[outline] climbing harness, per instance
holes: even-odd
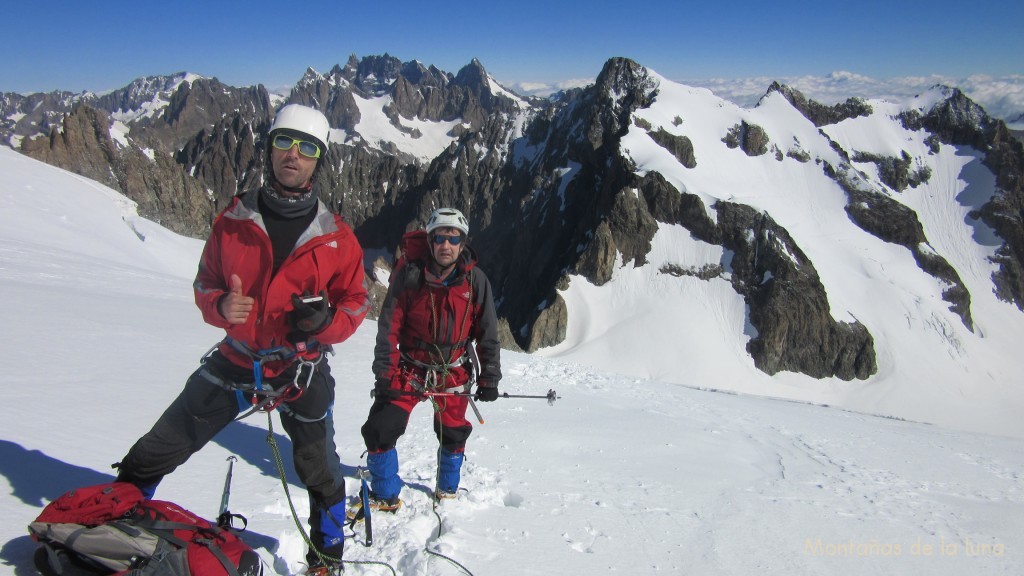
[[[294,402],[300,398],[312,382],[318,364],[323,360],[325,352],[333,354],[333,348],[313,342],[314,348],[321,352],[314,361],[299,356],[300,350],[281,346],[266,350],[254,351],[243,343],[230,337],[226,337],[206,352],[200,360],[200,372],[206,380],[237,394],[240,407],[249,404],[251,408],[235,418],[237,422],[257,412],[269,412],[279,408],[301,421],[313,421],[295,414],[287,407],[287,403]],[[240,383],[223,377],[205,365],[210,356],[223,343],[251,359],[253,367],[253,382]],[[264,385],[263,364],[274,361],[290,361],[297,364],[292,382],[278,390]],[[246,402],[244,394],[251,394],[251,401]]]

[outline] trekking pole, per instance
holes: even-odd
[[[470,406],[474,412],[480,424],[484,424],[485,422],[472,397],[470,393],[450,392],[432,392],[424,391],[404,390],[402,391],[393,391],[402,396],[412,396],[430,398],[457,397],[468,397]],[[370,391],[371,398],[376,397],[376,391]]]
[[[554,401],[562,398],[551,388],[546,395],[520,395],[504,393],[499,394],[497,398],[514,399],[544,399],[548,400],[549,405],[553,405]],[[472,394],[460,392],[400,391],[399,395],[410,396],[441,397],[468,397]]]
[[[499,394],[499,398],[506,398],[510,399],[512,398],[535,399],[544,399],[548,400],[549,405],[553,405],[556,400],[561,398],[559,395],[558,397],[553,389],[550,389],[546,395],[512,395],[505,393]]]

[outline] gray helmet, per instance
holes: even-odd
[[[463,214],[459,210],[452,208],[440,208],[433,211],[426,225],[426,232],[429,234],[438,229],[443,228],[454,228],[459,230],[464,236],[468,236],[469,230],[469,225],[467,220]]]

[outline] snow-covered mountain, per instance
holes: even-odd
[[[1024,571],[1024,455],[1017,423],[1014,438],[961,431],[960,424],[976,427],[965,409],[965,421],[931,425],[807,403],[698,390],[661,379],[630,377],[572,362],[506,351],[503,355],[503,391],[539,396],[554,388],[560,397],[551,407],[542,400],[503,400],[480,406],[486,419],[470,439],[462,497],[432,512],[429,500],[436,446],[427,405],[419,406],[399,446],[406,507],[396,516],[375,515],[375,544],[366,548],[361,531],[350,534],[345,559],[387,562],[398,574],[428,576],[461,573],[456,566],[424,550],[446,554],[474,574],[544,575],[565,573],[891,575],[1018,574]],[[156,419],[221,332],[204,324],[193,303],[191,283],[202,242],[171,233],[136,214],[134,203],[105,186],[0,148],[0,321],[5,328],[0,354],[6,393],[0,427],[0,512],[6,520],[0,532],[0,575],[30,576],[34,546],[24,529],[46,503],[69,489],[110,480],[110,467]],[[573,277],[565,294],[570,308],[590,300],[589,326],[570,325],[570,341],[585,352],[603,348],[600,327],[615,325],[622,340],[669,342],[686,341],[671,353],[688,356],[693,373],[720,372],[733,383],[771,386],[776,380],[719,355],[727,330],[703,339],[679,330],[671,321],[702,322],[712,318],[743,324],[742,304],[724,281],[678,283],[668,274],[637,281],[644,268],[625,267],[600,289]],[[274,467],[265,416],[255,416],[231,426],[161,485],[157,495],[211,518],[218,508],[229,456],[237,456],[229,507],[249,519],[244,537],[266,561],[266,574],[292,574],[299,570],[305,549]],[[837,271],[846,255],[821,271],[855,284],[835,299],[853,309],[872,297],[879,309],[863,321],[881,323],[880,333],[900,335],[930,312],[932,322],[954,326],[930,281],[902,256],[850,240],[847,251],[888,257],[860,273]],[[333,417],[350,495],[356,492],[355,468],[362,463],[359,428],[369,407],[374,323],[370,320],[329,360],[340,387]],[[973,384],[962,389],[961,404],[1013,404],[1012,387],[996,387],[994,378],[1022,360],[1011,354],[997,362],[956,327],[948,336],[966,339],[956,360]],[[784,384],[818,399],[856,387],[876,390],[876,411],[893,414],[935,406],[944,389],[917,385],[901,391],[883,381],[871,383]],[[717,261],[719,251],[668,225],[656,234],[649,261]],[[1017,330],[1015,315],[990,315],[984,310],[974,316],[990,340]],[[917,357],[919,342],[934,337],[926,330],[917,336],[887,340],[887,355]],[[861,274],[885,275],[889,290],[856,296]],[[647,298],[652,290],[690,296],[672,300],[691,313],[688,318]],[[308,506],[291,468],[285,474],[297,510]],[[392,574],[386,567],[349,565],[350,574]],[[900,293],[898,281],[915,278],[923,296]],[[658,150],[634,143],[631,149],[637,162]],[[285,452],[290,446],[274,416],[274,434]],[[634,310],[638,321],[623,325],[624,307]],[[731,353],[741,353],[742,337],[734,335]],[[933,357],[938,369],[955,365]]]
[[[1024,303],[1024,233],[1018,210],[1024,202],[1022,144],[959,90],[941,86],[901,101],[856,98],[826,106],[775,83],[754,107],[740,107],[706,90],[678,84],[626,58],[609,59],[594,84],[545,99],[521,99],[499,85],[475,59],[456,74],[386,56],[350,60],[326,73],[308,70],[284,101],[316,105],[330,117],[337,143],[331,146],[318,188],[321,197],[347,216],[369,255],[391,254],[402,232],[417,225],[438,205],[457,205],[471,217],[473,244],[496,288],[508,346],[579,361],[641,379],[652,377],[684,385],[806,400],[945,425],[1014,434],[1021,401],[1013,343],[1020,340]],[[231,89],[214,80],[179,75],[122,92],[153,95],[162,112],[132,118],[83,105],[65,117],[49,139],[24,140],[22,151],[126,191],[140,213],[173,229],[200,237],[217,209],[234,194],[261,181],[262,137],[278,101],[261,88]],[[660,326],[639,338],[636,326]]]
[[[656,216],[649,247],[628,254],[619,237],[636,242],[635,224],[620,226],[619,235],[612,234],[610,276],[595,284],[594,275],[572,274],[559,296],[566,300],[566,340],[538,352],[639,377],[661,379],[686,385],[813,401],[914,419],[1005,432],[1022,429],[1014,415],[1024,408],[1018,374],[1023,366],[1015,350],[1024,335],[1024,317],[1016,306],[1000,298],[995,284],[1003,241],[977,214],[1001,192],[980,151],[959,145],[934,146],[934,133],[899,123],[900,116],[927,114],[950,95],[939,88],[906,102],[863,101],[864,112],[817,126],[804,116],[783,90],[770,91],[753,110],[729,105],[706,90],[681,86],[651,73],[653,101],[636,109],[619,145],[634,173],[648,180],[652,173],[705,208],[727,239],[703,232],[698,218]],[[809,310],[797,300],[770,323],[757,319],[757,303],[770,290],[792,290],[791,267],[756,263],[773,255],[813,270],[823,289],[826,320],[864,327],[873,339],[876,368],[868,377],[809,379],[791,369],[768,374],[751,354],[751,344],[759,340],[784,341],[797,348],[800,330],[790,326],[811,323],[819,310]],[[730,233],[746,237],[729,242],[725,213],[737,205],[751,207],[758,218],[769,218],[778,228],[740,225]],[[863,222],[880,212],[914,214],[905,230],[879,234]],[[927,175],[914,184],[898,184],[878,159],[907,158],[908,171]],[[722,142],[723,135],[742,125],[752,143],[756,132],[764,150],[757,155]],[[659,196],[642,189],[624,189],[615,202],[657,204]],[[680,161],[664,143],[674,138],[692,152],[692,166]],[[943,259],[955,272],[950,277],[937,274],[921,253]],[[970,295],[963,306],[949,296],[954,286]],[[813,355],[829,343],[811,341],[804,346]],[[862,217],[851,204],[871,202]],[[837,170],[849,174],[846,182],[834,177]],[[863,200],[850,189],[868,192]],[[914,242],[895,239],[909,233]]]

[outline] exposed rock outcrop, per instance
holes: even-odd
[[[866,328],[858,322],[842,323],[833,320],[824,288],[813,265],[784,229],[780,228],[767,214],[757,212],[750,207],[719,201],[716,206],[724,246],[734,253],[731,262],[733,285],[749,305],[751,323],[758,331],[747,347],[758,368],[770,375],[783,370],[803,373],[820,378],[835,376],[847,380],[867,378],[877,370],[873,340]]]
[[[735,148],[739,147],[747,156],[760,156],[768,152],[768,148],[769,138],[762,127],[744,121],[730,129],[726,136],[721,139],[729,148]]]
[[[824,105],[809,99],[799,91],[793,88],[774,81],[767,90],[766,95],[777,92],[784,97],[809,120],[817,127],[839,123],[846,119],[870,115],[873,110],[869,104],[860,98],[849,98],[845,102],[830,106]]]
[[[659,127],[657,131],[649,132],[649,134],[654,141],[673,154],[680,163],[684,166],[691,169],[697,166],[693,145],[689,138],[685,136],[676,136]]]
[[[154,153],[152,159],[136,147],[120,145],[111,135],[109,118],[106,113],[83,104],[66,116],[60,128],[54,128],[48,138],[25,140],[22,145],[22,153],[87,177],[118,190],[137,203],[139,214],[161,224],[174,231],[186,235],[199,236],[208,233],[212,215],[213,201],[204,191],[201,183],[187,174],[168,154]]]

